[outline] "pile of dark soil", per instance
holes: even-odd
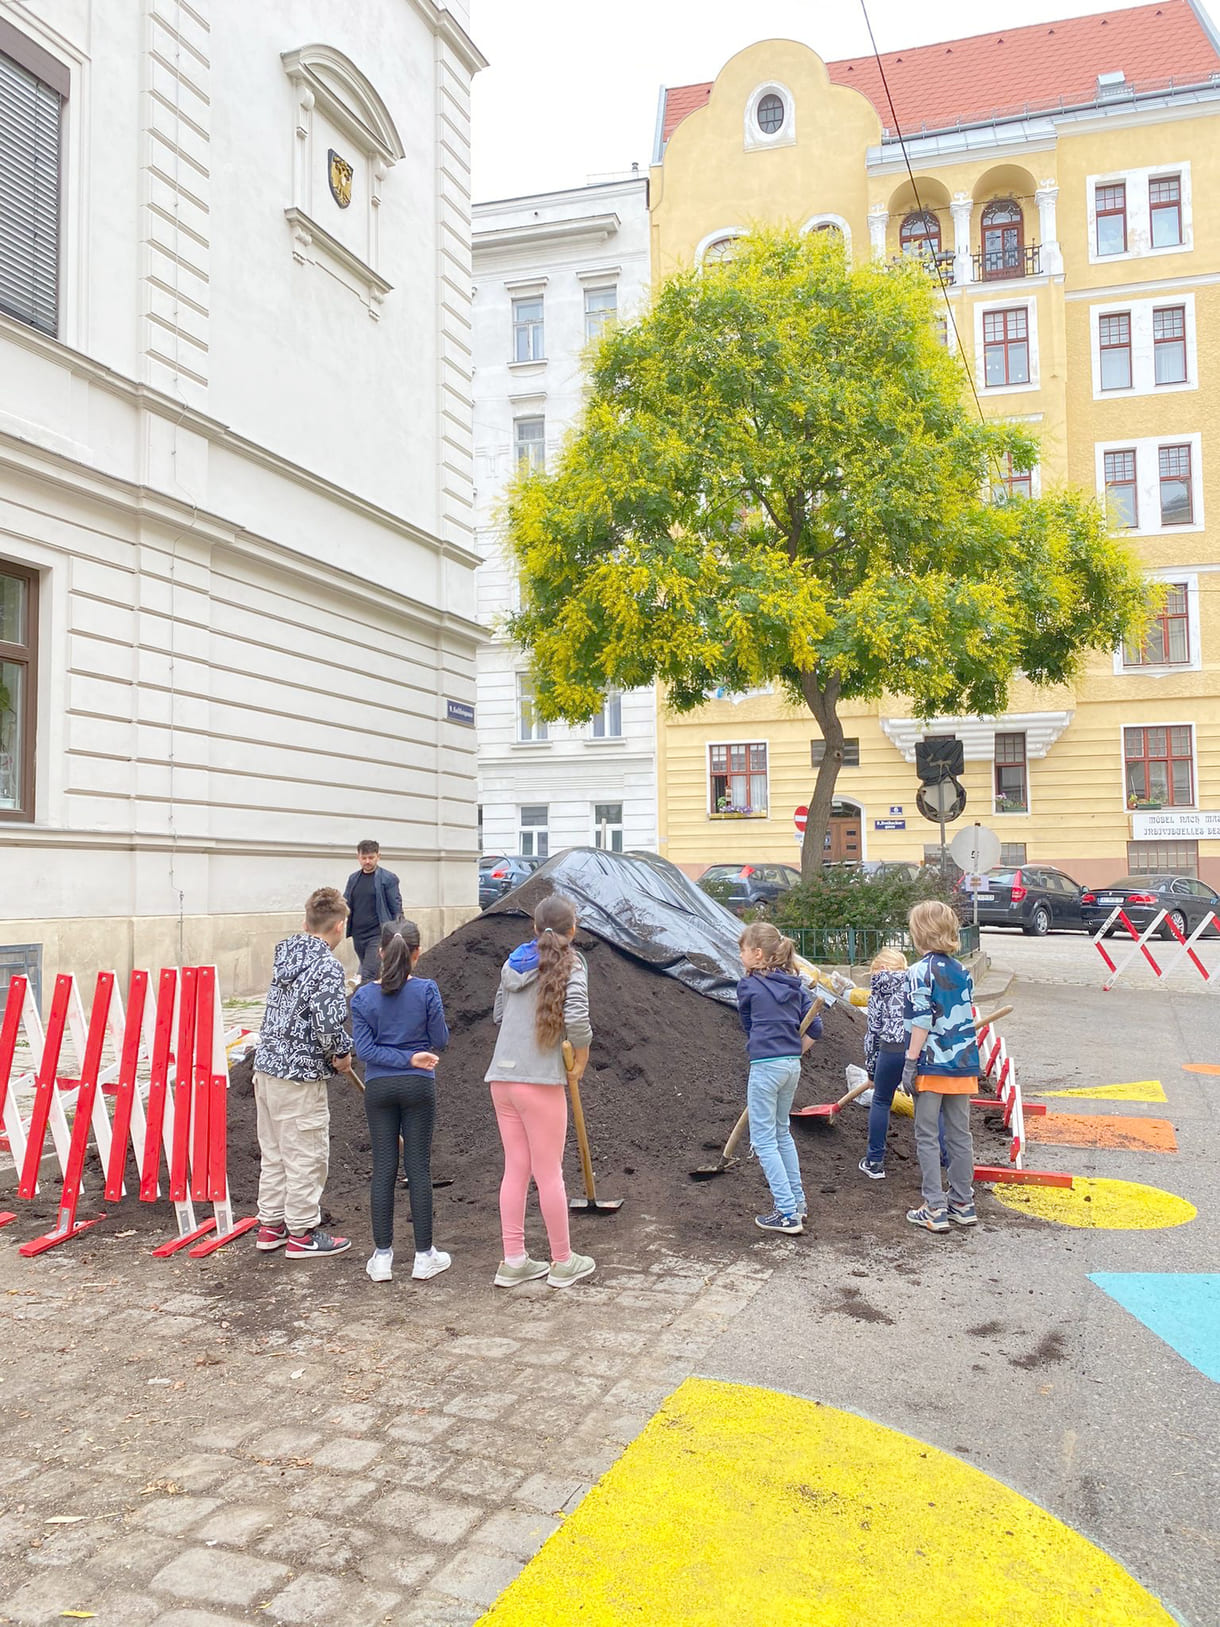
[[[688,1248],[704,1240],[758,1239],[751,1217],[768,1203],[768,1190],[755,1162],[744,1162],[711,1182],[691,1182],[688,1170],[715,1161],[744,1105],[747,1068],[743,1036],[734,1011],[645,966],[590,934],[580,933],[576,945],[587,958],[595,1039],[582,1091],[599,1195],[627,1200],[615,1219],[574,1216],[574,1247],[596,1250],[599,1238],[621,1250],[638,1227],[671,1229]],[[439,985],[453,1039],[438,1068],[438,1117],[433,1156],[433,1178],[453,1182],[435,1192],[437,1246],[480,1249],[492,1260],[499,1249],[497,1194],[502,1165],[495,1118],[484,1077],[494,1049],[493,1003],[503,960],[530,935],[529,921],[516,915],[479,916],[427,953],[417,969]],[[910,1120],[896,1120],[891,1129],[891,1179],[868,1183],[855,1169],[864,1147],[866,1111],[852,1105],[835,1123],[793,1120],[811,1209],[810,1229],[815,1235],[890,1240],[908,1231],[903,1215],[918,1192]],[[340,1079],[331,1086],[331,1164],[325,1202],[337,1225],[361,1239],[366,1235],[370,1145],[358,1088]],[[805,1058],[798,1105],[836,1100],[845,1090],[844,1066],[862,1060],[863,1012],[853,1021],[841,1009],[824,1013],[825,1035]],[[249,1206],[257,1189],[257,1152],[251,1096],[251,1063],[233,1068],[230,1101],[230,1182],[237,1201]],[[1006,1156],[1005,1142],[978,1123],[979,1160]],[[569,1136],[566,1176],[570,1196],[584,1192],[573,1135]],[[527,1225],[533,1244],[544,1246],[534,1203]]]

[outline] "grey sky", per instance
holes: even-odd
[[[754,41],[770,37],[801,38],[827,60],[864,54],[870,48],[858,0],[831,5],[824,0],[472,0],[471,34],[491,64],[474,83],[473,196],[480,201],[574,185],[650,163],[659,85],[712,80],[730,56]],[[1128,7],[1092,5],[1076,0],[868,0],[872,23],[881,51],[1042,21]]]

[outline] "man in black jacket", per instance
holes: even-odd
[[[346,935],[351,938],[359,963],[361,983],[376,981],[379,975],[378,951],[382,925],[402,918],[402,904],[398,877],[380,866],[380,850],[377,841],[365,839],[358,844],[357,853],[360,868],[349,877],[343,894],[349,910]]]

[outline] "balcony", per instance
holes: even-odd
[[[1000,249],[983,251],[972,255],[972,275],[974,282],[1005,280],[1037,275],[1041,272],[1041,245],[1035,245],[1013,246]]]

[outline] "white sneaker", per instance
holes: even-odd
[[[386,1282],[392,1280],[393,1249],[388,1250],[376,1250],[366,1263],[366,1272],[372,1282]]]
[[[434,1247],[427,1253],[416,1253],[412,1274],[413,1279],[422,1280],[433,1277],[449,1268],[451,1264],[451,1257],[448,1253],[438,1250]]]

